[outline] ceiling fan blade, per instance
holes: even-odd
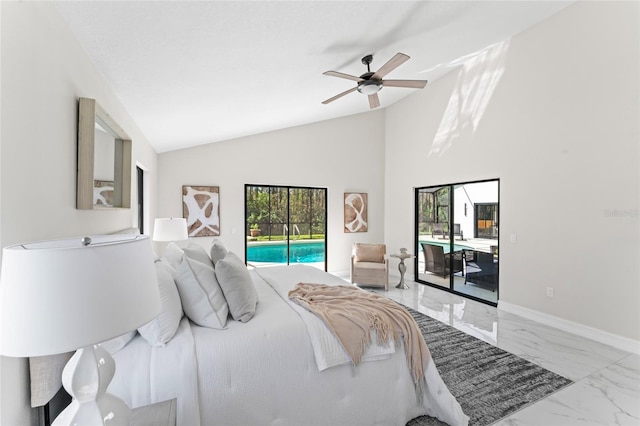
[[[373,94],[368,96],[370,107],[371,110],[380,106],[380,103],[379,98],[377,93],[375,93]]]
[[[322,102],[322,104],[327,104],[336,100],[350,93],[355,91],[357,87],[354,87],[337,95]]]
[[[397,53],[378,70],[372,77],[376,79],[381,79],[390,72],[411,58],[403,53]]]
[[[383,86],[388,87],[416,88],[421,89],[425,87],[427,83],[427,80],[383,80]]]
[[[327,71],[322,74],[324,75],[342,78],[359,82],[363,80],[362,78],[355,76],[339,72],[333,71]]]

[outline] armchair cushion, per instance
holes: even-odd
[[[385,249],[384,245],[377,244],[373,244],[355,243],[354,246],[355,262],[367,262],[384,263]]]
[[[355,262],[357,268],[364,269],[381,270],[385,270],[386,266],[384,262],[380,263],[381,262],[367,262],[361,261],[359,262]]]

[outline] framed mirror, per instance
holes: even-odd
[[[77,187],[77,209],[97,209],[130,208],[131,192],[132,141],[124,131],[100,106],[94,99],[86,98],[79,98],[78,108],[78,142]]]

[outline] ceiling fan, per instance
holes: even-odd
[[[367,72],[358,77],[351,75],[334,71],[326,71],[322,75],[333,76],[358,82],[356,86],[322,102],[323,104],[327,104],[336,100],[356,90],[361,93],[367,95],[369,100],[370,108],[373,109],[381,105],[377,93],[384,87],[394,87],[415,88],[422,89],[427,85],[427,80],[383,80],[383,77],[408,60],[410,57],[402,53],[397,53],[376,72],[371,72],[370,65],[373,59],[372,53],[362,58],[362,63],[367,66]]]

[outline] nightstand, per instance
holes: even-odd
[[[173,399],[132,409],[131,420],[131,426],[176,426],[176,399]]]

